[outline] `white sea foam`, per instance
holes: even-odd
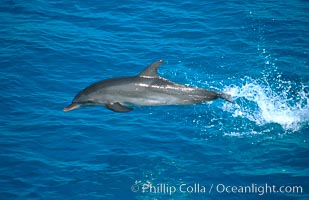
[[[248,77],[241,86],[230,86],[224,89],[234,97],[235,104],[224,103],[223,109],[231,113],[234,118],[239,118],[237,117],[245,118],[255,123],[256,125],[261,126],[272,123],[279,124],[284,130],[296,132],[304,125],[309,123],[309,99],[308,94],[306,91],[306,86],[302,85],[295,89],[296,85],[289,81],[283,81],[277,78],[276,82],[269,82],[266,77],[263,81],[258,81]]]

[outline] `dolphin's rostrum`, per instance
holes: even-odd
[[[164,62],[161,60],[151,64],[143,71],[139,75],[130,77],[114,78],[100,81],[89,86],[79,92],[75,97],[70,105],[65,107],[63,111],[67,112],[84,106],[97,106],[95,105],[103,106],[115,112],[128,112],[134,110],[129,106],[133,105],[142,106],[178,105],[183,105],[196,104],[214,100],[218,98],[221,98],[227,101],[232,102],[231,96],[225,93],[208,90],[200,88],[194,88],[172,82],[158,75],[158,67]]]

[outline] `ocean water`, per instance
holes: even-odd
[[[136,199],[140,200],[175,199],[309,199],[309,55],[309,4],[306,0],[210,1],[143,1],[139,0],[117,1],[3,0],[0,5],[0,84],[1,88],[0,119],[0,200],[23,199]],[[111,77],[136,75],[152,62],[162,59],[166,62],[159,69],[160,75],[175,82],[192,86],[227,92],[233,96],[234,104],[220,100],[198,105],[181,106],[137,107],[130,113],[115,113],[103,107],[89,107],[66,113],[62,111],[71,101],[77,92],[94,82]]]

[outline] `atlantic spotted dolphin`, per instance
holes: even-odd
[[[173,105],[183,105],[196,104],[214,100],[220,98],[230,102],[232,102],[231,96],[225,93],[212,91],[210,90],[199,88],[195,88],[175,83],[159,76],[158,73],[158,67],[164,62],[161,60],[151,64],[143,71],[139,75],[130,77],[114,78],[100,81],[89,86],[79,92],[75,97],[70,105],[64,108],[65,112],[86,106],[103,106],[115,112],[128,112],[134,110],[129,106],[150,106]]]

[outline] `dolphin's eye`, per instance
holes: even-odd
[[[83,103],[90,104],[94,104],[95,102],[91,100],[88,100]]]

